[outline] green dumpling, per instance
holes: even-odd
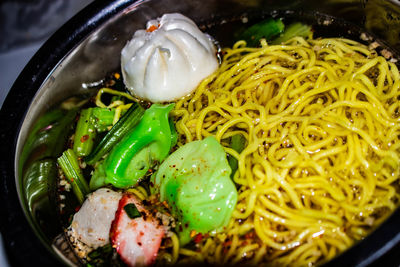
[[[160,193],[160,201],[167,201],[172,213],[177,219],[178,223],[176,227],[182,246],[190,241],[190,234],[192,230],[203,234],[215,230],[220,230],[227,225],[237,202],[237,191],[235,186],[230,177],[231,169],[226,158],[226,154],[223,148],[214,137],[208,137],[203,140],[191,142],[181,147],[169,156],[161,165],[158,171],[152,176],[153,193]]]

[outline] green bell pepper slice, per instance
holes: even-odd
[[[224,149],[214,137],[208,137],[200,141],[194,141],[184,145],[170,155],[161,165],[156,173],[152,176],[150,185],[152,193],[156,194],[160,194],[160,200],[168,203],[172,213],[178,222],[176,230],[182,246],[191,241],[191,232],[204,234],[214,230],[220,230],[227,225],[230,219],[237,202],[237,191],[235,186],[230,177],[231,169],[228,163]]]
[[[111,151],[105,160],[97,166],[91,179],[90,184],[90,189],[93,190],[105,185],[110,184],[118,188],[128,188],[136,185],[153,165],[165,159],[176,142],[176,132],[169,120],[168,116],[175,104],[164,105],[154,104],[145,111],[141,120]]]

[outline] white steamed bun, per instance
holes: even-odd
[[[152,20],[147,23],[147,30],[137,30],[132,39],[126,44],[121,53],[121,66],[124,82],[131,94],[139,98],[153,102],[166,102],[178,99],[191,93],[202,80],[214,72],[218,66],[218,62],[214,45],[209,36],[200,31],[195,23],[188,18],[180,14],[175,13],[173,14],[166,14],[156,20]]]

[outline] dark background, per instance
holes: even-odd
[[[93,0],[0,0],[0,96],[0,107],[10,88],[18,75],[29,60],[39,48],[59,27]]]
[[[45,41],[60,27],[70,18],[94,0],[0,0],[0,98],[0,107],[1,107],[7,94],[18,75],[30,59]],[[0,233],[0,266],[5,267],[9,266],[6,253],[4,251],[2,236]]]

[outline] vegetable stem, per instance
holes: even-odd
[[[94,124],[92,116],[93,114],[93,108],[88,108],[90,109],[85,109],[81,111],[80,117],[78,121],[75,133],[73,149],[77,156],[79,157],[88,155],[93,149],[94,141],[97,133]]]
[[[92,152],[85,159],[86,163],[93,164],[103,157],[107,153],[121,140],[123,136],[125,136],[128,131],[138,124],[142,117],[144,113],[144,109],[137,103],[133,103],[131,107],[128,110],[121,118],[111,129],[104,137]]]
[[[64,151],[62,155],[57,159],[57,161],[65,175],[72,187],[74,193],[81,204],[82,204],[84,200],[86,195],[90,192],[89,187],[81,171],[77,157],[75,153],[72,149],[67,149],[69,150]]]

